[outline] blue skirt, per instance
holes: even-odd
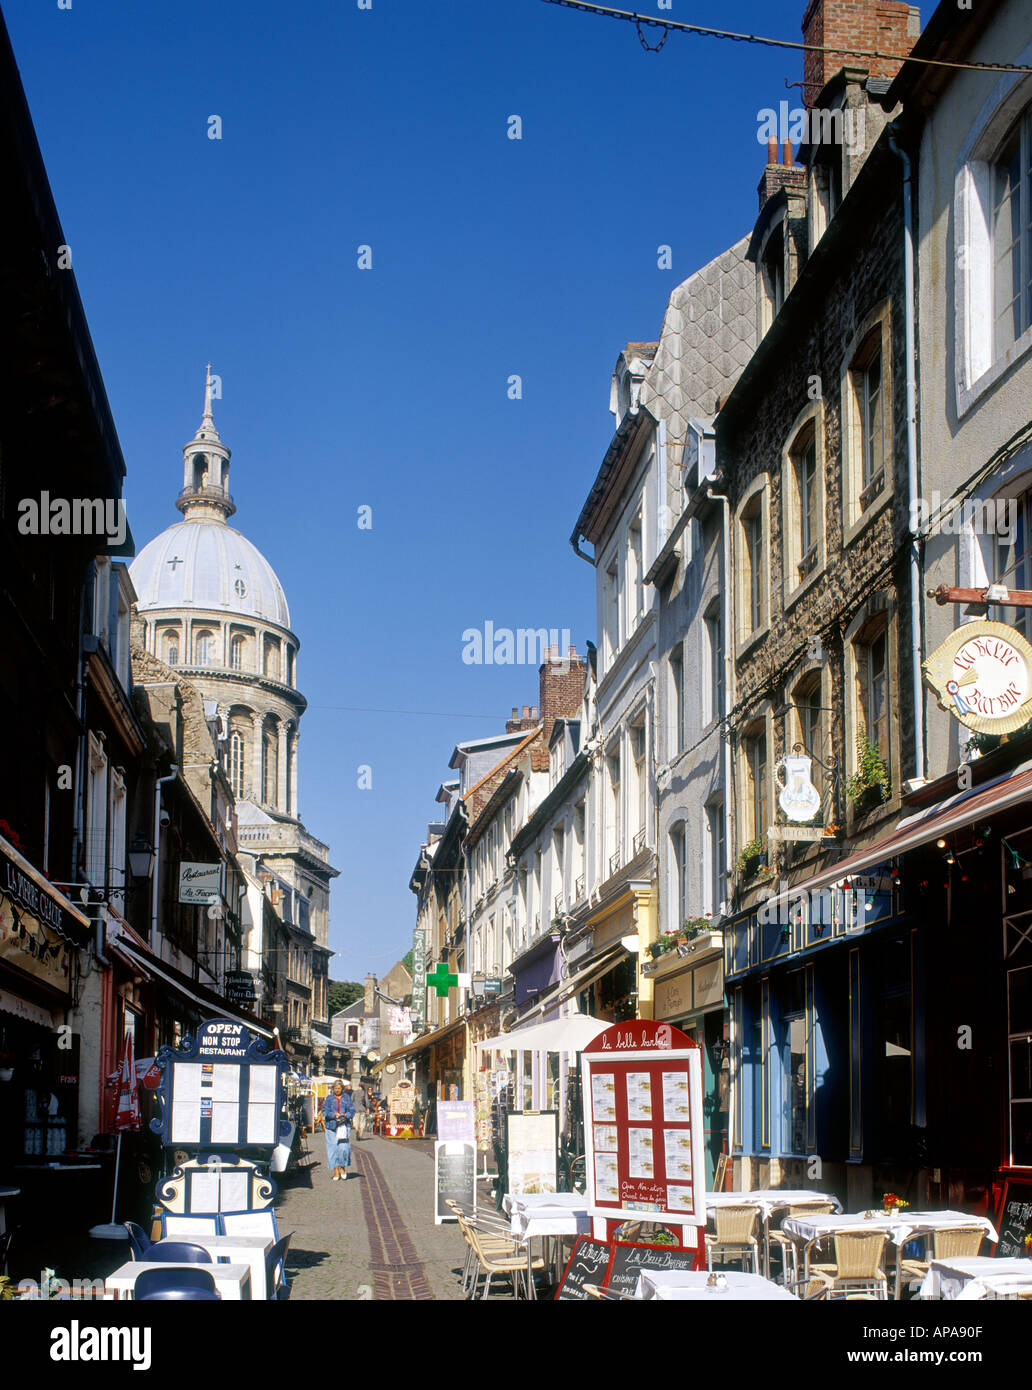
[[[342,1124],[336,1132],[327,1126],[325,1133],[327,1156],[327,1165],[331,1170],[338,1167],[346,1169],[350,1164],[351,1152],[349,1138],[338,1139],[338,1134],[347,1134],[347,1128]]]

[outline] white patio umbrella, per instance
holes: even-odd
[[[483,1049],[508,1051],[575,1052],[583,1051],[593,1039],[610,1025],[605,1021],[584,1014],[576,1014],[568,1017],[538,1023],[478,1042],[476,1045]]]

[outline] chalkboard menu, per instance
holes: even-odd
[[[555,1301],[590,1301],[592,1296],[584,1291],[585,1283],[600,1286],[604,1283],[612,1248],[609,1244],[582,1236],[577,1239],[555,1296]]]
[[[476,1196],[476,1143],[461,1141],[437,1141],[435,1145],[435,1224],[455,1220],[454,1212],[446,1205],[448,1201],[456,1202],[467,1208],[475,1208]]]
[[[683,1249],[666,1246],[623,1243],[618,1242],[612,1248],[612,1256],[606,1281],[606,1287],[622,1294],[633,1296],[636,1292],[639,1276],[643,1270],[693,1270],[697,1252],[693,1249]]]
[[[999,1240],[994,1254],[1002,1259],[1026,1256],[1025,1236],[1032,1233],[1032,1181],[1026,1182],[1008,1180],[1005,1186],[998,1221]]]

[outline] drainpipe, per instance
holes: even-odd
[[[707,489],[707,497],[712,501],[721,503],[724,516],[722,534],[723,624],[725,709],[721,716],[734,707],[734,665],[731,655],[733,644],[731,604],[730,544],[731,530],[730,503],[726,495],[715,493],[711,484]],[[732,846],[732,815],[731,746],[730,727],[724,730],[724,808],[725,830],[725,892],[728,879],[728,869]]]
[[[151,912],[150,941],[152,946],[156,946],[160,873],[161,803],[161,788],[164,783],[177,779],[179,769],[174,764],[169,773],[156,779],[153,828],[153,840],[155,855],[153,874]]]
[[[903,164],[903,211],[904,235],[906,391],[908,475],[909,497],[911,634],[912,638],[912,696],[914,708],[914,743],[915,781],[922,782],[925,776],[925,740],[921,667],[922,659],[922,624],[920,535],[917,525],[919,480],[916,406],[914,243],[911,159],[897,142],[898,123],[889,126],[889,146]]]

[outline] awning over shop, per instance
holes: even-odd
[[[546,993],[541,995],[520,1021],[521,1026],[539,1018],[547,1009],[559,1006],[587,988],[612,970],[618,963],[627,958],[626,948],[618,944],[608,948],[595,957],[573,976],[559,982]]]
[[[159,976],[178,994],[207,1013],[232,1019],[243,1023],[252,1031],[274,1042],[275,1034],[254,1016],[237,1010],[218,994],[196,981],[191,980],[167,963],[154,956],[152,952],[120,936],[116,942],[121,952],[144,968]]]
[[[476,1045],[482,1048],[498,1051],[528,1051],[573,1052],[581,1051],[610,1024],[587,1015],[576,1014],[563,1018],[515,1029],[510,1033],[487,1039]]]
[[[397,1061],[401,1059],[415,1054],[443,1040],[448,1037],[464,1025],[464,1019],[459,1019],[438,1029],[434,1032],[425,1034],[413,1042],[394,1051],[382,1059],[378,1066],[382,1067],[384,1063]]]
[[[60,1020],[60,1014],[55,1014],[30,1001],[25,1000],[5,990],[0,989],[0,1011],[52,1031]]]
[[[769,900],[772,907],[805,893],[817,892],[887,860],[905,853],[990,815],[1032,799],[1032,760],[980,787],[958,793],[901,820],[892,832]]]

